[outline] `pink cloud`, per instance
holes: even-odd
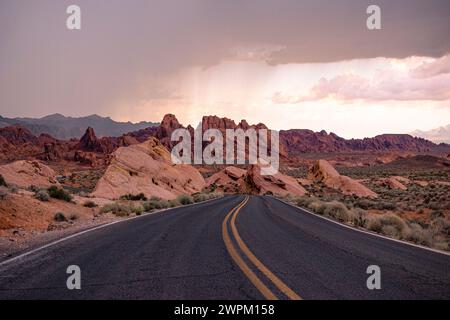
[[[327,98],[345,101],[355,100],[378,101],[390,100],[395,101],[419,101],[423,100],[440,101],[450,100],[450,55],[429,62],[424,62],[418,67],[408,66],[408,60],[400,67],[395,66],[395,64],[389,64],[383,69],[378,71],[372,76],[366,76],[355,72],[342,74],[329,78],[324,77],[319,80],[307,91],[299,94],[292,94],[279,91],[274,93],[272,97],[272,102],[278,104],[295,104],[303,102],[321,100]]]

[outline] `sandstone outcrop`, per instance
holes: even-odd
[[[259,195],[271,194],[284,196],[288,194],[301,196],[307,192],[294,178],[278,173],[274,175],[261,175],[260,173],[261,169],[259,165],[252,165],[246,170],[231,166],[224,169],[210,177],[206,180],[207,188],[218,190],[228,193],[241,193]]]
[[[391,178],[386,178],[381,180],[382,184],[387,187],[391,189],[403,190],[407,190],[407,187],[395,177],[389,177]]]
[[[375,197],[378,195],[371,190],[360,183],[346,176],[340,175],[335,169],[328,161],[324,160],[318,160],[314,165],[309,168],[307,178],[312,181],[316,183],[322,183],[327,187],[341,191],[344,194],[351,195],[355,195],[361,197]]]
[[[189,194],[201,191],[205,185],[205,181],[199,172],[193,167],[189,165],[172,165],[170,153],[156,138],[150,138],[143,143],[119,148],[113,153],[111,161],[104,175],[98,182],[92,195],[96,197],[110,199],[116,199],[125,194],[131,193],[133,194],[144,193],[147,197],[156,196],[165,199],[172,199],[181,194]]]
[[[40,187],[48,187],[55,184],[58,184],[55,171],[41,162],[35,160],[31,161],[25,160],[20,160],[12,163],[0,166],[0,173],[4,178],[8,184],[14,184],[22,188],[26,188],[32,185]]]

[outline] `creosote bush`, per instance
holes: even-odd
[[[59,212],[55,213],[54,217],[54,221],[59,222],[66,222],[67,220],[67,219],[64,213],[62,212]]]
[[[97,207],[97,205],[94,201],[90,200],[88,200],[84,202],[83,206],[89,208],[93,208]]]
[[[132,213],[132,209],[130,205],[120,204],[116,202],[108,204],[107,204],[103,206],[100,210],[101,213],[106,213],[110,212],[117,216],[122,217],[128,216]]]
[[[72,196],[66,191],[62,188],[58,188],[57,186],[52,186],[46,190],[49,192],[50,197],[57,199],[63,200],[67,202],[69,202],[72,200]]]
[[[45,190],[41,190],[43,189],[36,191],[34,197],[39,200],[45,202],[50,200],[50,196],[48,192]]]
[[[147,197],[143,194],[145,193],[140,193],[135,195],[133,194],[126,194],[121,196],[120,199],[122,200],[139,201],[147,201]]]
[[[193,199],[190,195],[184,194],[179,196],[178,195],[177,199],[180,204],[185,205],[191,204],[195,201]]]
[[[160,209],[170,208],[170,204],[169,201],[161,199],[162,198],[156,197],[151,197],[149,201],[144,202],[143,207],[145,211],[150,211]]]

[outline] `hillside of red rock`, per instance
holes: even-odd
[[[294,129],[295,130],[280,131],[280,143],[284,144],[288,153],[292,155],[308,152],[356,152],[366,151],[379,152],[389,152],[394,151],[403,152],[407,151],[412,152],[430,152],[439,147],[430,141],[405,134],[383,134],[372,138],[356,139],[345,139],[333,133],[327,133],[326,131],[316,132],[310,130]]]

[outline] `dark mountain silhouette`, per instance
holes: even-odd
[[[65,140],[73,138],[79,138],[85,133],[86,128],[90,127],[94,129],[98,137],[105,137],[110,136],[117,137],[128,132],[136,131],[157,125],[157,123],[143,121],[138,123],[124,122],[117,122],[108,117],[103,117],[96,115],[92,115],[84,117],[67,117],[60,114],[54,114],[39,118],[5,118],[0,116],[0,127],[5,127],[9,125],[19,125],[28,129],[33,134],[37,136],[43,133],[48,134],[58,139]]]

